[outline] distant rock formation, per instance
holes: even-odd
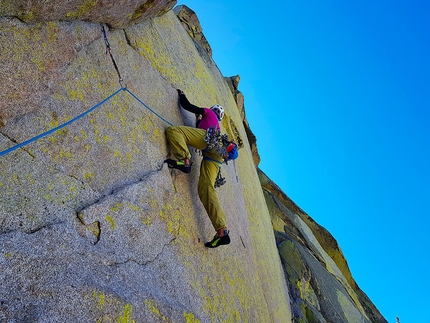
[[[290,294],[292,302],[293,322],[360,322],[387,323],[378,310],[358,286],[352,276],[345,258],[335,239],[327,230],[319,225],[283,193],[281,189],[266,176],[262,171],[258,170],[260,180],[265,196],[275,233],[276,241],[289,284]]]
[[[184,6],[171,10],[175,1],[115,1],[111,0],[51,1],[5,1],[0,4],[0,152],[65,123],[94,107],[92,112],[58,131],[0,157],[0,322],[360,322],[386,322],[351,277],[347,264],[335,240],[286,197],[257,167],[259,160],[255,138],[246,119],[242,95],[238,89],[239,77],[224,78],[213,61],[195,14]],[[240,146],[239,158],[222,167],[228,182],[217,191],[226,213],[232,240],[231,245],[209,250],[203,244],[215,233],[197,195],[199,153],[192,151],[195,167],[190,175],[167,169],[162,161],[171,154],[163,132],[169,124],[194,126],[194,116],[178,107],[177,88],[181,88],[195,105],[206,107],[219,102],[227,111],[220,128]],[[109,44],[122,79],[121,83],[106,48],[101,25],[106,27]]]
[[[196,43],[208,53],[211,58],[212,56],[212,51],[211,47],[203,33],[201,25],[197,16],[193,10],[188,7],[184,5],[181,5],[174,8],[175,13],[188,33],[192,39],[194,39]]]
[[[230,89],[235,99],[238,108],[241,115],[246,134],[250,145],[255,166],[258,167],[261,160],[258,152],[257,143],[257,139],[251,129],[248,121],[246,117],[244,102],[244,97],[242,93],[238,89],[239,84],[240,80],[240,75],[225,78]]]

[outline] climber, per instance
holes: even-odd
[[[213,248],[230,243],[229,231],[226,224],[226,216],[220,204],[214,185],[220,167],[225,160],[233,159],[237,157],[237,146],[231,142],[224,156],[220,155],[215,148],[208,149],[208,144],[205,140],[208,129],[220,130],[219,122],[221,121],[224,115],[224,110],[222,106],[216,105],[210,108],[200,108],[190,103],[183,92],[178,89],[179,98],[181,106],[186,110],[195,114],[197,118],[197,123],[196,128],[185,126],[171,126],[166,129],[166,133],[167,139],[171,146],[173,155],[178,160],[166,159],[165,162],[171,168],[178,169],[185,173],[191,173],[192,162],[190,162],[191,155],[188,149],[187,144],[202,151],[203,158],[200,169],[198,188],[199,197],[206,210],[214,228],[216,233],[213,239],[205,244],[206,247]],[[228,150],[233,146],[233,151]]]

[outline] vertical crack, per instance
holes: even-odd
[[[5,151],[21,143],[19,143],[19,142],[5,133],[0,131],[1,136],[2,135],[13,143],[15,144],[13,146],[3,150]],[[37,157],[36,156],[30,152],[30,151],[23,147],[18,148],[16,149],[20,149],[25,152],[33,158],[33,159]]]

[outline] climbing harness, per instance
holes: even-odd
[[[207,156],[203,156],[203,160],[205,160],[213,162],[220,164],[221,167],[222,163],[222,162],[211,158]]]
[[[102,25],[102,32],[103,34],[106,47],[106,54],[110,53],[109,54],[110,56],[115,69],[117,73],[119,78],[119,82],[122,87],[126,88],[126,85],[123,85],[123,79],[119,71],[118,67],[112,54],[110,44],[108,40],[104,25]]]

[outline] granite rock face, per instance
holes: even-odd
[[[225,79],[235,99],[238,108],[242,118],[243,124],[250,146],[252,153],[255,166],[258,167],[261,160],[258,150],[257,145],[257,139],[252,131],[248,121],[246,117],[244,99],[244,95],[238,90],[240,79],[240,75],[230,77],[226,77]]]
[[[387,323],[378,310],[358,286],[352,276],[342,252],[336,241],[328,231],[319,225],[283,193],[281,189],[266,176],[262,171],[258,170],[261,183],[272,220],[279,252],[287,277],[291,300],[293,315],[293,322],[314,322],[323,323],[327,322],[338,323],[350,322],[371,323]]]
[[[209,55],[198,48],[168,4],[150,19],[124,28],[107,28],[107,35],[113,56],[123,79],[121,83],[106,48],[99,19],[87,14],[64,21],[62,17],[42,15],[47,21],[26,18],[11,10],[30,3],[26,1],[21,5],[2,6],[0,41],[1,105],[0,152],[61,125],[93,108],[92,112],[60,130],[0,157],[0,322],[283,322],[291,318],[288,291],[262,191],[254,189],[260,185],[239,111],[228,85]],[[181,88],[195,105],[208,106],[219,103],[225,107],[226,115],[221,125],[222,130],[241,144],[240,158],[222,169],[228,182],[217,191],[227,215],[232,241],[229,246],[209,250],[203,246],[215,233],[198,197],[197,190],[200,156],[192,150],[195,166],[191,175],[169,170],[162,162],[171,155],[164,133],[169,124],[193,126],[195,116],[179,108],[176,88]],[[108,16],[101,22],[108,23]]]
[[[16,17],[25,22],[30,23],[35,23],[55,21],[71,21],[78,20],[106,24],[114,28],[122,28],[163,14],[170,10],[176,4],[176,0],[72,0],[74,1],[66,0],[45,1],[35,0],[2,0],[0,4],[0,16],[11,16]]]
[[[280,230],[274,220],[272,204],[266,201],[267,185],[261,183],[255,164],[255,143],[249,135],[237,78],[226,78],[221,75],[209,52],[197,44],[171,8],[174,1],[21,1],[0,2],[0,152],[82,116],[65,127],[0,157],[0,322],[290,322],[298,317],[317,322],[342,314],[350,322],[372,322],[370,310],[361,307],[363,298],[340,262],[317,248],[318,235],[304,235],[314,229],[304,219],[280,217],[292,226],[288,232]],[[231,231],[232,244],[215,249],[205,249],[204,243],[213,237],[214,230],[198,198],[197,189],[200,155],[192,150],[194,169],[189,175],[168,168],[162,162],[171,155],[164,133],[169,124],[194,126],[194,116],[178,107],[177,88],[181,88],[193,104],[200,106],[222,105],[227,113],[220,128],[240,145],[239,158],[222,167],[227,183],[217,190]],[[340,307],[332,308],[316,296],[322,293],[339,298]],[[101,24],[106,25],[108,41],[122,82],[107,51]],[[312,283],[315,276],[323,276],[337,288]],[[298,292],[297,281],[303,281],[303,295]],[[374,308],[368,299],[367,308]]]

